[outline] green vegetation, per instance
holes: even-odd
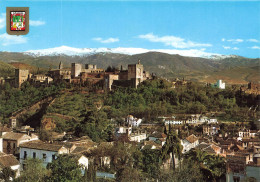
[[[14,171],[9,167],[5,167],[1,169],[0,176],[1,182],[2,180],[6,182],[12,181],[9,179],[14,179],[15,175],[15,171]]]
[[[31,105],[40,100],[49,96],[54,95],[59,93],[62,87],[60,86],[52,85],[48,87],[39,87],[37,88],[31,85],[27,82],[26,82],[22,84],[21,89],[12,88],[8,83],[4,85],[0,85],[0,119],[7,121],[8,118],[12,113]]]
[[[94,159],[94,169],[101,171],[105,171],[111,173],[116,173],[116,181],[150,181],[154,180],[165,181],[182,181],[186,182],[191,181],[215,181],[220,179],[224,177],[225,171],[225,162],[223,158],[219,156],[211,155],[201,151],[193,150],[182,158],[182,155],[179,159],[179,164],[175,168],[172,164],[173,160],[168,153],[166,158],[165,156],[163,159],[165,148],[162,148],[162,150],[152,149],[144,149],[140,150],[137,145],[132,144],[128,144],[121,142],[116,142],[115,145],[107,146],[101,146],[93,150],[90,154]],[[103,165],[100,159],[105,156],[110,157],[111,161],[110,167]],[[176,135],[176,141],[178,138]],[[169,160],[171,164],[169,166]]]
[[[162,149],[161,159],[164,160],[168,157],[170,153],[174,156],[172,161],[173,167],[174,171],[176,167],[175,164],[175,157],[177,157],[179,161],[181,161],[182,153],[182,148],[181,142],[179,138],[175,132],[170,129],[169,134],[168,132],[166,142]]]
[[[144,117],[149,122],[158,120],[158,116],[169,115],[176,113],[188,113],[193,114],[211,112],[225,112],[224,119],[232,119],[241,120],[245,119],[246,115],[244,111],[248,111],[249,107],[257,105],[257,100],[259,100],[259,96],[242,94],[239,90],[233,90],[230,88],[223,90],[198,85],[194,83],[190,85],[174,89],[172,89],[170,83],[164,80],[157,79],[159,80],[147,81],[143,82],[137,89],[127,88],[120,88],[109,94],[105,102],[106,105],[110,106],[110,111],[109,115],[114,118],[125,116],[129,114],[132,114],[138,117]]]
[[[204,181],[216,181],[224,177],[226,172],[225,161],[226,160],[222,157],[218,155],[210,155],[203,151],[196,149],[191,149],[185,156],[186,159],[194,162],[198,165],[200,170],[203,175]]]
[[[60,95],[60,97],[56,98],[54,104],[49,107],[48,106],[47,113],[56,113],[67,116],[71,116],[75,118],[77,120],[82,120],[83,118],[82,114],[86,111],[86,108],[90,105],[92,101],[85,95],[84,94],[76,93],[65,92],[64,94]]]
[[[78,165],[78,161],[72,156],[64,155],[59,155],[56,160],[55,160],[47,165],[47,168],[43,166],[43,162],[41,160],[37,159],[28,159],[24,161],[24,168],[19,178],[15,179],[15,181],[24,182],[64,182],[69,181],[73,182],[84,181],[83,176],[81,170],[81,166]]]
[[[71,156],[65,155],[59,155],[56,160],[55,160],[47,165],[47,169],[50,169],[51,171],[50,175],[47,179],[47,181],[54,182],[64,182],[68,181],[75,182],[81,181],[82,177],[81,169],[79,165],[77,160]]]
[[[15,181],[24,182],[44,182],[47,175],[48,176],[50,172],[50,171],[46,169],[43,165],[42,161],[38,159],[26,159],[24,162],[24,168],[19,178],[15,179]]]
[[[7,84],[0,87],[0,111],[1,117],[5,122],[12,113],[51,95],[55,95],[55,102],[46,108],[46,115],[38,115],[34,113],[27,112],[22,118],[25,122],[26,118],[32,117],[40,121],[42,119],[36,117],[49,118],[56,124],[55,131],[60,132],[66,131],[73,132],[78,136],[88,135],[93,141],[110,141],[113,137],[113,130],[111,118],[114,118],[116,122],[120,122],[122,118],[130,114],[140,118],[144,118],[144,122],[159,122],[158,116],[169,116],[178,113],[191,114],[212,112],[223,113],[219,117],[220,120],[241,121],[249,120],[249,108],[258,104],[259,100],[259,96],[240,93],[240,91],[229,88],[222,90],[199,85],[193,83],[189,85],[173,89],[170,83],[164,80],[156,79],[157,80],[145,81],[137,89],[129,88],[118,88],[111,92],[99,95],[92,94],[87,92],[83,92],[82,89],[73,86],[67,90],[63,84],[57,85],[51,85],[47,87],[33,87],[27,82],[23,84],[20,90],[11,87]],[[256,115],[252,117],[250,117],[252,121]],[[41,127],[39,122],[37,127]]]
[[[161,170],[160,173],[160,181],[169,182],[199,182],[206,181],[203,179],[203,175],[200,170],[198,165],[193,161],[189,160],[184,160],[181,168],[178,168],[178,170],[173,171],[169,169]]]
[[[0,77],[14,76],[14,67],[11,65],[7,63],[0,61]]]

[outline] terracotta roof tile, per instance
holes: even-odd
[[[89,151],[90,148],[81,146],[78,146],[70,153],[75,154],[81,154],[81,153]]]
[[[0,132],[11,132],[12,130],[12,129],[5,126],[0,126]]]
[[[5,140],[13,140],[26,139],[30,139],[31,137],[23,133],[8,132],[6,133],[1,137]]]
[[[19,161],[11,154],[9,154],[1,153],[0,156],[0,165],[2,168],[5,167],[10,167],[12,166],[19,165]]]
[[[193,134],[189,136],[185,139],[191,143],[193,143],[199,139]]]
[[[25,148],[34,149],[43,150],[52,151],[56,151],[56,152],[60,150],[63,146],[62,144],[55,144],[45,143],[41,141],[31,141],[33,142],[28,142],[21,144],[20,143],[20,148]]]
[[[166,134],[157,132],[152,134],[148,137],[162,138],[166,138],[168,136]]]

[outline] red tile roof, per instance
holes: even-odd
[[[0,167],[4,168],[5,167],[9,167],[19,165],[19,161],[11,154],[0,153]]]

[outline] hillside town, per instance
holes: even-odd
[[[229,121],[220,116],[224,112],[198,105],[191,106],[191,110],[184,111],[174,113],[161,111],[157,109],[147,114],[140,114],[141,107],[128,112],[111,114],[106,108],[109,102],[122,102],[114,99],[106,101],[102,100],[102,94],[119,94],[121,88],[126,95],[126,89],[147,89],[149,85],[153,89],[163,89],[174,96],[163,96],[169,99],[165,101],[177,106],[175,102],[181,102],[182,96],[178,98],[173,94],[182,89],[196,88],[193,82],[177,79],[170,81],[164,80],[146,72],[139,59],[138,64],[129,64],[127,70],[110,68],[106,70],[99,68],[95,65],[86,64],[84,67],[77,63],[72,63],[70,68],[64,68],[61,61],[58,68],[50,70],[45,75],[30,74],[28,70],[15,69],[15,78],[1,79],[2,91],[11,88],[4,88],[7,84],[18,91],[27,89],[50,88],[55,85],[64,84],[57,94],[51,93],[39,100],[1,117],[0,137],[0,159],[1,173],[8,169],[15,173],[7,178],[11,180],[21,179],[28,168],[28,160],[40,159],[42,167],[49,169],[56,160],[60,160],[59,156],[67,156],[76,161],[80,171],[80,176],[93,179],[108,179],[114,181],[123,181],[128,179],[125,173],[117,169],[127,170],[120,165],[129,165],[128,161],[137,160],[135,152],[142,154],[141,162],[146,166],[137,166],[151,176],[141,177],[137,174],[138,181],[147,180],[156,180],[164,181],[158,176],[153,176],[154,171],[146,168],[148,166],[157,165],[156,170],[170,170],[182,169],[185,162],[193,160],[205,165],[201,171],[206,169],[213,171],[206,175],[209,180],[236,182],[251,179],[255,181],[260,181],[260,135],[259,120],[255,111],[259,111],[259,103],[251,107],[245,114],[245,119],[241,121]],[[63,97],[73,97],[73,94],[78,94],[84,97],[90,97],[89,100],[82,99],[90,104],[77,109],[77,98],[72,98],[74,106],[58,101]],[[247,87],[243,85],[236,90],[237,94],[254,94],[259,97],[259,85],[250,82]],[[221,79],[211,85],[206,83],[201,88],[219,92],[228,89]],[[87,131],[92,122],[108,122],[107,127],[96,131]],[[58,111],[70,106],[76,112],[82,110],[80,115],[76,114],[68,114],[69,110],[65,112]],[[143,99],[139,97],[126,102],[134,103]],[[133,147],[136,151],[124,157]],[[230,106],[235,102],[231,98],[227,101]],[[70,126],[74,123],[79,123],[75,128]],[[92,92],[99,95],[90,96]],[[215,164],[210,167],[209,161]],[[254,118],[249,120],[248,116]],[[95,88],[93,91],[88,88]],[[135,91],[130,90],[130,94]],[[157,104],[162,104],[160,100]],[[38,114],[43,112],[43,116]],[[153,160],[148,158],[153,156]]]
[[[98,143],[91,140],[88,136],[76,137],[68,133],[52,133],[51,140],[45,141],[40,140],[39,133],[29,126],[25,126],[17,127],[16,118],[10,118],[10,125],[0,127],[1,133],[0,147],[1,153],[0,160],[1,170],[9,166],[15,173],[15,177],[18,177],[25,167],[25,163],[26,159],[38,159],[42,160],[45,167],[60,155],[67,154],[76,158],[83,172],[89,167],[89,163],[96,161],[101,161],[98,165],[110,167],[112,158],[105,151],[97,156],[93,151],[98,150],[107,150],[102,146],[109,146],[113,147],[119,141],[123,141],[125,147],[133,145],[137,145],[140,150],[162,150],[166,144],[168,135],[155,129],[164,127],[168,130],[173,130],[177,133],[183,133],[180,142],[182,146],[182,154],[184,155],[193,150],[195,151],[206,152],[211,155],[221,156],[226,162],[226,181],[236,181],[236,179],[245,179],[249,177],[259,180],[260,160],[260,130],[251,130],[248,128],[242,127],[235,131],[230,128],[226,130],[221,130],[221,124],[214,118],[210,118],[200,115],[188,115],[182,116],[160,117],[164,126],[160,124],[155,124],[143,123],[141,118],[136,118],[130,115],[122,119],[122,125],[115,127],[113,141]],[[171,157],[161,165],[165,169],[170,169],[172,166]],[[201,128],[202,132],[199,133],[185,128],[196,127]],[[179,166],[180,161],[175,159],[175,166]],[[114,180],[116,174],[111,174]]]
[[[32,0],[1,0],[0,5],[0,182],[260,182],[260,0]]]

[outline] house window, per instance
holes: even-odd
[[[47,157],[46,154],[43,154],[43,160],[46,160]]]
[[[24,151],[24,159],[28,158],[27,157],[27,153],[28,152]]]
[[[33,152],[33,157],[35,160],[36,156],[36,152]]]
[[[13,149],[17,148],[16,147],[16,144],[14,142],[13,144]]]
[[[233,179],[234,182],[240,182],[240,177],[238,177],[234,176]]]
[[[10,142],[7,142],[7,153],[10,153],[11,149],[11,145]]]

